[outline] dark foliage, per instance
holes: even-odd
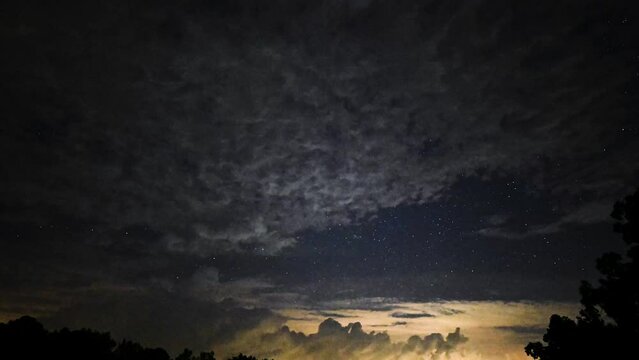
[[[576,321],[556,314],[552,316],[546,333],[543,337],[544,344],[540,342],[530,343],[525,348],[526,353],[536,359],[546,360],[567,359],[639,359],[639,351],[635,343],[639,338],[639,189],[635,193],[616,203],[611,216],[616,220],[614,231],[620,233],[628,246],[626,259],[617,253],[608,253],[597,259],[597,268],[603,276],[596,287],[585,281],[580,286],[582,308]]]
[[[256,357],[242,354],[241,352],[240,354],[228,359],[229,360],[258,360]],[[262,359],[265,360],[269,360],[267,359]]]
[[[198,356],[194,356],[192,351],[188,349],[184,349],[183,352],[176,357],[175,360],[215,360],[214,352],[201,352]]]
[[[114,352],[112,358],[119,360],[170,360],[168,353],[163,349],[159,348],[151,349],[142,347],[140,344],[134,342],[123,340],[117,347]]]
[[[24,316],[6,323],[0,323],[0,359],[23,360],[63,359],[70,360],[171,360],[169,355],[163,348],[146,348],[135,342],[124,340],[118,344],[112,339],[109,333],[102,333],[87,329],[77,330],[71,330],[65,329],[49,332],[35,318]],[[190,350],[186,349],[174,360],[215,360],[214,352],[202,352],[196,357]]]
[[[31,317],[25,316],[19,319],[0,324],[0,358],[13,359],[45,359],[56,358],[69,360],[92,359],[98,360],[129,359],[125,357],[116,359],[114,351],[116,344],[108,333],[101,333],[86,329],[73,331],[66,329],[52,332],[48,332],[37,320]],[[166,360],[160,357],[151,359]]]

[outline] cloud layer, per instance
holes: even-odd
[[[15,5],[21,16],[6,23],[10,73],[3,73],[7,126],[3,134],[3,162],[7,169],[2,188],[8,220],[51,223],[53,218],[86,222],[110,234],[124,234],[130,227],[145,226],[156,232],[154,244],[171,251],[207,254],[232,250],[274,254],[295,244],[297,232],[351,223],[389,207],[428,202],[445,192],[459,177],[502,171],[526,171],[534,164],[543,170],[533,177],[539,187],[551,187],[557,192],[615,193],[632,171],[622,165],[638,161],[627,140],[616,140],[627,127],[630,99],[619,96],[634,73],[631,66],[618,63],[627,50],[629,24],[623,23],[624,4],[609,5],[607,15],[620,24],[610,29],[597,21],[595,4],[477,3],[440,2],[391,4],[327,1],[311,5],[298,2],[244,3],[190,1],[181,5],[159,4],[152,9],[78,3],[72,14],[53,5]],[[598,157],[608,159],[606,181],[597,173]],[[592,43],[603,36],[611,43]]]

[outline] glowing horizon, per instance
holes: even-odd
[[[580,304],[567,302],[497,301],[439,301],[426,303],[404,302],[386,303],[384,309],[350,309],[343,306],[335,307],[325,307],[320,310],[305,308],[294,308],[282,309],[275,311],[287,319],[284,324],[292,331],[301,332],[308,335],[317,333],[318,325],[330,317],[344,326],[353,323],[359,322],[365,332],[387,333],[392,343],[404,343],[409,337],[417,335],[423,337],[432,333],[440,333],[444,336],[460,328],[461,334],[469,338],[468,342],[455,351],[448,354],[452,360],[461,355],[465,359],[525,359],[524,346],[530,341],[539,341],[551,314],[557,313],[568,316],[575,316]],[[265,333],[278,331],[270,324],[259,329],[251,331],[250,336],[242,336],[230,346],[230,352],[247,351],[252,349],[242,349],[241,343],[250,343],[246,338],[259,336],[260,332]],[[396,353],[389,354],[382,351],[378,357],[369,353],[351,356],[355,359],[383,360],[389,358],[398,358]],[[303,354],[310,355],[292,346],[277,356],[282,359],[292,359]],[[224,346],[218,347],[222,354],[227,353]],[[409,354],[403,354],[401,358],[409,358]]]

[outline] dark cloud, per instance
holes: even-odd
[[[393,303],[399,302],[397,298],[387,297],[359,297],[355,298],[348,296],[345,300],[334,295],[338,295],[334,293],[323,301],[316,303],[318,307],[326,309],[351,310],[360,310],[380,312],[384,312],[402,308],[402,306]],[[323,284],[328,291],[338,287],[331,283],[327,282]],[[340,281],[342,281],[345,287],[351,287],[354,285],[349,281],[342,278]],[[299,289],[303,291],[308,289]],[[356,293],[360,293],[357,290]]]
[[[445,316],[449,316],[466,313],[462,310],[452,308],[442,307],[438,309],[437,308],[438,313]]]
[[[405,321],[397,321],[390,324],[385,324],[371,325],[371,327],[388,327],[403,326],[409,324]]]
[[[51,328],[69,327],[74,328],[91,328],[111,332],[114,338],[119,339],[135,336],[135,340],[147,345],[163,347],[175,355],[185,347],[203,351],[218,347],[230,341],[241,333],[251,330],[266,323],[275,326],[282,325],[285,319],[267,309],[259,308],[245,308],[231,300],[215,302],[192,298],[178,293],[155,291],[144,291],[129,289],[96,292],[83,297],[81,301],[75,301],[41,319],[45,325]]]
[[[430,317],[434,317],[436,316],[429,313],[421,312],[423,313],[415,313],[399,312],[395,312],[390,315],[390,316],[396,318],[403,318],[410,319],[419,318]]]
[[[334,312],[319,311],[314,313],[316,315],[324,317],[337,318],[347,318],[352,316],[350,316],[345,314]]]
[[[500,330],[510,332],[521,335],[527,335],[538,336],[544,333],[546,329],[546,325],[539,325],[537,326],[499,326],[494,328]]]
[[[476,232],[484,236],[511,239],[523,239],[531,237],[556,233],[560,232],[571,225],[578,224],[582,225],[596,223],[600,222],[608,216],[610,212],[610,204],[615,202],[611,199],[608,204],[600,200],[580,205],[580,208],[575,211],[560,218],[553,222],[536,225],[527,228],[522,231],[513,230],[506,227],[494,226],[481,229]]]

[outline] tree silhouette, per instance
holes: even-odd
[[[547,331],[543,338],[544,344],[540,342],[529,343],[525,349],[526,353],[536,359],[546,360],[565,359],[639,359],[639,352],[635,343],[639,338],[639,188],[635,193],[616,203],[611,216],[615,220],[614,231],[620,233],[628,248],[626,258],[617,253],[606,253],[597,260],[597,268],[603,276],[596,287],[584,280],[580,287],[582,308],[576,321],[564,316],[552,315]]]
[[[191,350],[185,348],[182,353],[178,355],[175,359],[176,360],[192,360],[193,358],[193,354]]]
[[[108,333],[101,333],[86,329],[72,331],[66,328],[49,334],[47,344],[50,353],[60,354],[62,359],[85,359],[89,358],[99,360],[108,360],[112,359],[112,353],[115,343]]]
[[[168,353],[163,348],[146,348],[135,342],[124,340],[116,346],[116,342],[111,337],[109,333],[102,333],[87,329],[75,330],[63,329],[58,331],[48,332],[34,317],[24,316],[6,323],[0,323],[0,359],[21,360],[44,360],[48,359],[81,360],[170,360]],[[214,352],[202,352],[195,358],[190,350],[186,349],[175,360],[215,360]]]
[[[258,360],[257,358],[253,356],[245,355],[242,353],[239,354],[227,360]],[[262,360],[268,360],[266,358]]]
[[[168,354],[165,350],[160,348],[152,349],[142,347],[140,344],[131,341],[123,340],[118,346],[114,352],[114,359],[119,360],[170,360],[170,356]]]
[[[193,352],[189,349],[184,349],[182,353],[175,358],[175,360],[215,360],[214,352],[213,351],[209,352],[201,352],[198,357],[193,356]]]
[[[201,352],[197,360],[215,360],[214,353],[213,351],[209,352]]]
[[[45,351],[49,349],[47,338],[49,334],[37,320],[29,316],[25,316],[19,319],[0,324],[0,358],[7,359],[37,359],[44,358]]]

